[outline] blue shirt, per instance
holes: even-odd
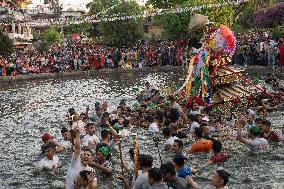
[[[180,177],[185,179],[187,176],[190,176],[191,178],[192,174],[191,169],[185,166],[183,166],[183,167],[179,169],[177,173],[177,177]]]

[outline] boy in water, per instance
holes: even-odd
[[[148,179],[150,186],[150,188],[148,189],[167,189],[166,185],[163,183],[162,182],[162,176],[161,172],[159,168],[151,168],[148,172]]]
[[[79,172],[79,176],[76,179],[74,185],[75,183],[75,188],[81,188],[83,187],[87,189],[96,189],[97,187],[97,179],[95,173],[91,171],[83,170]]]
[[[174,189],[188,189],[188,185],[186,180],[184,178],[178,177],[177,178],[175,169],[174,165],[170,162],[166,162],[168,163],[162,164],[160,168],[163,179],[163,181],[167,183],[168,187]]]
[[[241,118],[238,123],[237,132],[237,140],[247,145],[250,150],[251,153],[256,154],[260,152],[264,152],[268,150],[269,146],[267,140],[259,137],[261,131],[259,127],[255,126],[253,126],[249,129],[248,136],[251,139],[245,139],[243,138],[241,133],[243,128],[245,125],[246,121],[242,118]]]
[[[183,178],[187,181],[188,185],[189,185],[194,188],[198,188],[197,185],[191,177],[192,175],[191,169],[189,167],[185,166],[185,160],[187,159],[184,155],[180,154],[177,154],[174,159],[173,162],[177,172],[177,176]]]
[[[39,162],[38,167],[41,169],[53,169],[61,167],[58,156],[56,154],[56,145],[53,143],[48,143],[43,146],[43,150],[45,157]]]
[[[215,163],[223,163],[229,159],[229,155],[227,153],[221,152],[222,148],[222,143],[219,141],[215,140],[213,143],[212,149],[214,153],[214,154],[207,163],[206,165],[212,164]]]
[[[93,167],[99,172],[106,174],[112,174],[113,170],[111,160],[110,162],[111,156],[111,151],[109,147],[105,144],[102,143],[98,145],[96,151],[96,161],[92,162],[91,165]]]
[[[217,189],[229,189],[226,185],[229,180],[230,174],[227,172],[223,170],[217,170],[216,172],[215,170],[212,180],[212,186],[213,186]]]

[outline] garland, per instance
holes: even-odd
[[[30,22],[23,22],[24,25],[28,25],[34,27],[46,26],[59,25],[78,25],[86,23],[98,23],[103,22],[122,21],[132,19],[137,19],[157,16],[171,14],[183,13],[195,11],[205,10],[213,8],[218,8],[227,6],[232,5],[237,5],[246,2],[250,1],[248,0],[236,0],[238,1],[229,0],[229,1],[221,3],[214,4],[210,4],[194,6],[181,8],[171,9],[161,9],[157,10],[156,9],[154,13],[148,13],[150,12],[140,14],[132,15],[127,15],[126,13],[118,14],[114,14],[110,16],[97,19],[96,20],[96,15],[92,16],[88,16],[84,18],[73,18],[65,19],[67,18],[51,19],[46,19],[34,20]],[[16,23],[18,22],[13,22],[11,23],[0,23],[0,25],[11,25],[12,23]]]

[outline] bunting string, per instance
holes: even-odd
[[[107,22],[119,21],[144,18],[158,16],[170,14],[177,14],[190,12],[195,11],[206,10],[216,8],[224,7],[232,5],[236,5],[250,1],[248,0],[230,0],[225,2],[216,4],[210,4],[195,6],[187,7],[172,9],[164,9],[154,10],[153,13],[146,12],[146,13],[139,14],[135,14],[131,15],[128,13],[117,14],[113,14],[109,16],[99,18],[98,19],[96,15],[91,16],[87,16],[83,18],[81,17],[68,18],[48,19],[43,19],[28,21],[16,21],[10,22],[4,23],[6,22],[0,22],[0,26],[1,25],[7,26],[12,24],[28,26],[35,27],[56,26],[73,25],[78,25],[86,23],[90,23],[90,24],[94,23]]]

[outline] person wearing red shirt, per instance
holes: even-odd
[[[279,41],[279,45],[280,59],[280,65],[283,69],[284,67],[284,42],[283,38],[280,38]]]
[[[214,154],[210,159],[208,163],[210,164],[215,163],[223,163],[229,159],[229,155],[227,153],[221,152],[222,148],[222,143],[219,141],[214,141],[213,144],[212,149],[214,153]]]
[[[261,137],[265,139],[269,142],[274,142],[278,143],[281,142],[280,136],[275,132],[276,131],[271,130],[271,122],[267,120],[263,120],[260,125],[261,129],[261,132],[260,137]]]

